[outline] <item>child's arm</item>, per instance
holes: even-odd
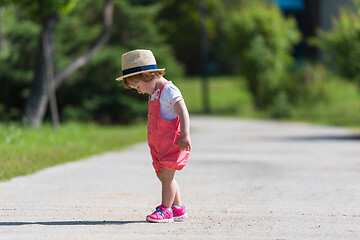
[[[181,129],[181,134],[178,141],[175,145],[179,145],[179,149],[182,151],[187,150],[187,151],[191,150],[190,137],[190,120],[188,111],[184,101],[180,100],[181,101],[176,102],[173,107],[179,116],[180,123]]]

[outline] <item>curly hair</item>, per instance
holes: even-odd
[[[149,82],[150,81],[155,77],[153,76],[159,76],[161,77],[165,75],[165,71],[163,70],[154,70],[156,71],[147,72],[151,74],[149,75],[145,75],[142,73],[137,74],[132,76],[126,77],[124,78],[122,82],[123,86],[127,89],[131,89],[130,84],[131,83],[136,83],[139,81]]]

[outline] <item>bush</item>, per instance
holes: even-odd
[[[360,81],[360,43],[359,39],[360,33],[360,0],[353,0],[356,8],[350,9],[341,9],[339,19],[333,19],[333,26],[331,30],[327,32],[325,31],[320,31],[318,37],[311,40],[314,45],[319,47],[323,52],[326,63],[338,73],[349,80],[353,80]]]
[[[275,97],[274,102],[272,106],[271,113],[271,117],[276,118],[287,118],[291,116],[291,106],[289,103],[287,96],[284,92],[281,92]]]
[[[300,64],[297,68],[292,70],[288,75],[287,80],[282,82],[282,88],[285,92],[288,97],[290,103],[294,105],[305,104],[311,104],[327,100],[326,83],[332,79],[332,75],[328,73],[323,65],[319,64],[313,64],[306,62],[308,63]]]
[[[20,25],[15,18],[16,12],[9,7],[1,17],[0,23],[7,27],[0,29],[4,37],[0,40],[3,48],[0,48],[0,77],[1,81],[0,94],[0,121],[12,121],[20,118],[24,102],[30,91],[30,84],[34,74],[33,73],[36,57],[36,51],[38,39],[38,35],[41,30],[39,26],[27,20],[22,20]]]
[[[288,68],[293,61],[291,54],[294,45],[300,41],[300,34],[297,29],[295,20],[291,18],[285,19],[278,8],[272,5],[267,5],[263,3],[255,3],[244,7],[239,11],[235,11],[229,15],[229,19],[226,27],[228,36],[230,37],[231,45],[231,58],[238,68],[241,74],[247,79],[248,87],[254,98],[254,105],[259,109],[265,109],[274,104],[275,99],[277,99],[279,94],[284,94],[281,88],[282,81]]]

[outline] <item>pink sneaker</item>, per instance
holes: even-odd
[[[181,206],[180,208],[174,205],[172,205],[173,217],[174,221],[181,222],[179,221],[183,221],[187,218],[187,214],[184,206]]]
[[[156,207],[156,211],[150,215],[149,214],[146,218],[146,221],[150,222],[161,223],[172,222],[174,221],[173,216],[173,212],[168,210],[164,205],[159,205],[161,206]]]

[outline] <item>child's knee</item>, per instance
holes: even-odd
[[[157,176],[159,180],[163,183],[168,183],[166,182],[170,183],[173,180],[174,176],[175,170],[170,169],[162,168],[160,172],[157,173]]]
[[[170,177],[162,172],[160,172],[158,173],[157,174],[158,179],[162,182],[162,183],[170,181]]]

